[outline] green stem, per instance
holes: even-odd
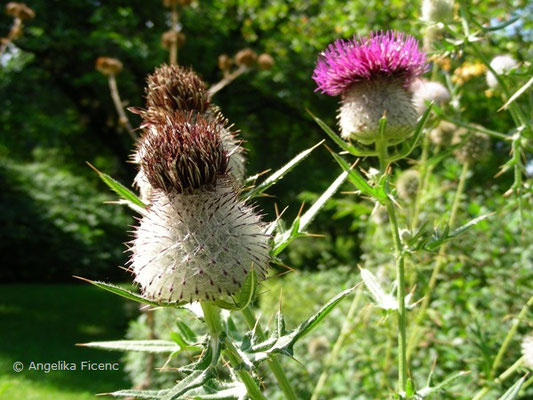
[[[494,360],[493,364],[491,368],[490,377],[494,377],[496,371],[499,366],[504,355],[509,345],[517,330],[520,323],[525,317],[529,309],[533,304],[533,295],[524,306],[514,321],[512,326],[505,338]]]
[[[416,195],[414,209],[411,224],[411,231],[414,232],[417,227],[421,204],[421,198],[425,190],[426,178],[429,174],[427,163],[429,150],[429,140],[426,133],[424,136],[422,147],[422,152],[420,160],[420,164],[422,168],[420,172],[420,176],[419,183]]]
[[[324,369],[320,376],[311,396],[311,400],[317,400],[328,377],[328,370],[332,365],[343,345],[345,340],[350,332],[350,326],[354,319],[355,313],[359,308],[359,304],[362,297],[363,291],[359,290],[351,303],[348,313],[345,319],[339,335],[332,350],[326,360]]]
[[[205,302],[201,302],[201,306],[204,314],[204,320],[210,332],[211,340],[216,341],[220,341],[220,336],[224,329],[220,319],[220,315],[217,307],[211,304]],[[235,372],[243,382],[247,390],[248,396],[253,400],[266,400],[252,376],[246,370],[239,368],[235,370]],[[242,362],[236,350],[230,340],[226,337],[224,355],[229,361],[232,367],[238,367]]]
[[[510,367],[505,371],[497,378],[494,381],[495,384],[499,384],[507,379],[521,366],[523,361],[523,357],[521,357]],[[483,398],[487,394],[491,391],[492,388],[488,386],[484,386],[473,398],[472,400],[479,400]]]
[[[398,313],[398,389],[400,393],[406,390],[408,367],[406,353],[406,320],[405,295],[405,270],[404,257],[394,205],[391,199],[387,196],[385,203],[388,212],[394,247],[394,255],[396,263],[396,278],[398,287],[397,291]],[[388,163],[388,151],[386,141],[384,140],[377,140],[375,144],[378,155],[381,174],[385,174]]]
[[[431,298],[431,294],[435,286],[446,256],[447,245],[443,244],[440,248],[435,263],[428,285],[424,294],[423,300],[412,330],[409,342],[408,351],[408,357],[410,358],[411,353],[413,352],[420,336],[418,334],[419,327],[425,317]],[[454,198],[448,222],[448,226],[450,229],[454,226],[461,197],[463,193],[469,168],[469,163],[465,162],[463,166]]]
[[[272,355],[267,358],[267,365],[269,366],[286,398],[290,400],[297,400],[297,397],[281,366],[278,359],[275,355]],[[260,340],[265,340],[265,336],[263,331],[249,307],[245,307],[241,312],[249,329],[255,329],[256,334]]]

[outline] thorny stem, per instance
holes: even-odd
[[[222,80],[215,84],[210,87],[208,91],[208,96],[210,100],[216,93],[217,93],[232,82],[234,80],[244,73],[248,72],[249,68],[244,65],[239,66],[235,71],[224,76]]]
[[[275,377],[286,398],[290,400],[297,400],[296,395],[277,358],[275,355],[272,355],[267,358],[267,364],[271,370]],[[241,312],[249,329],[255,329],[256,334],[260,340],[264,340],[265,336],[263,331],[261,327],[257,322],[255,317],[253,313],[249,307],[245,307]]]
[[[396,277],[398,288],[397,287],[398,319],[398,391],[401,393],[406,390],[408,368],[406,352],[406,320],[405,295],[405,273],[404,254],[401,243],[398,224],[394,205],[391,199],[387,196],[385,203],[389,217],[390,224],[394,247],[394,256],[396,264]],[[388,154],[387,145],[385,140],[378,140],[376,143],[376,150],[378,154],[380,169],[381,174],[385,174],[388,163]]]
[[[423,320],[427,311],[431,297],[431,294],[436,284],[438,277],[446,256],[447,244],[443,244],[440,248],[435,263],[429,282],[424,295],[420,309],[415,320],[413,329],[410,337],[408,349],[408,356],[409,358],[417,343],[419,326]],[[463,166],[454,198],[448,222],[448,226],[450,229],[454,226],[457,213],[460,202],[464,189],[469,168],[469,164],[466,160],[463,165]]]
[[[111,95],[116,111],[119,116],[119,122],[122,127],[127,130],[128,133],[134,142],[137,138],[131,125],[124,111],[121,99],[119,93],[116,81],[115,75],[111,74],[108,79]]]
[[[212,341],[218,342],[224,330],[220,317],[219,311],[217,307],[208,303],[201,302],[201,306],[204,314],[204,320],[209,330]],[[243,382],[247,390],[248,396],[253,400],[266,400],[252,376],[245,369],[239,368],[235,370],[235,372]],[[229,338],[226,338],[225,349],[223,353],[233,367],[239,366],[242,362],[235,349],[229,340]]]
[[[522,365],[524,359],[525,358],[521,357],[510,367],[494,380],[494,384],[500,384],[508,378]],[[486,394],[490,392],[492,388],[488,386],[484,386],[473,398],[472,400],[479,400],[483,398]]]
[[[318,400],[318,399],[323,387],[327,380],[328,376],[328,370],[333,364],[343,345],[345,340],[349,334],[351,329],[350,328],[355,316],[355,312],[359,309],[359,304],[361,300],[363,291],[359,290],[351,303],[348,313],[343,323],[341,330],[332,350],[326,359],[324,368],[314,389],[310,400]]]
[[[493,378],[509,345],[518,328],[520,322],[524,319],[527,314],[529,307],[533,306],[533,295],[524,306],[514,321],[501,346],[494,360],[493,364],[491,368],[490,377]]]

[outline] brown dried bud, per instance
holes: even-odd
[[[182,193],[203,187],[215,187],[218,179],[226,174],[228,169],[228,158],[222,144],[221,132],[224,128],[223,121],[216,120],[210,123],[199,115],[192,113],[175,113],[167,114],[153,115],[151,120],[144,122],[145,133],[139,140],[137,153],[140,159],[140,167],[153,187],[169,193]]]
[[[115,75],[119,73],[122,69],[123,65],[118,59],[106,57],[99,57],[96,61],[95,68],[101,73],[107,76],[111,75]]]
[[[247,48],[244,49],[239,51],[235,56],[235,63],[240,66],[250,66],[255,62],[257,58],[257,54],[251,49]]]
[[[257,60],[258,67],[263,70],[268,70],[272,68],[275,63],[274,59],[273,58],[270,54],[264,53],[260,55],[259,56]]]
[[[228,71],[231,67],[233,63],[233,61],[231,57],[226,54],[220,54],[218,58],[218,66],[220,70],[224,71]]]
[[[191,69],[173,65],[164,65],[159,68],[151,75],[147,78],[146,101],[148,109],[159,109],[173,115],[177,111],[194,111],[199,113],[203,113],[207,110],[209,103],[206,86],[200,77]]]
[[[18,18],[22,20],[33,19],[35,16],[35,12],[24,3],[10,2],[5,7],[6,14],[7,14],[15,18]]]
[[[184,7],[189,5],[191,4],[193,0],[163,0],[163,5],[166,7],[172,7],[176,5],[180,5]]]
[[[170,49],[174,44],[175,43],[177,43],[179,49],[180,48],[185,44],[186,39],[186,35],[181,32],[179,32],[174,30],[170,30],[162,34],[161,41],[162,47],[166,49]]]

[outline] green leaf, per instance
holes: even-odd
[[[133,390],[121,390],[109,393],[103,393],[99,394],[100,396],[105,395],[116,397],[130,397],[140,399],[161,400],[165,394],[169,391],[169,389],[159,390],[137,390],[131,389]]]
[[[346,151],[355,156],[362,157],[375,155],[375,151],[367,151],[358,149],[354,146],[347,143],[324,122],[313,114],[308,110],[307,111],[315,121],[334,142],[342,149]]]
[[[195,332],[186,324],[183,321],[179,320],[176,323],[176,324],[180,332],[184,339],[187,343],[195,343],[197,340],[197,336]]]
[[[115,351],[115,350],[122,351],[134,351],[150,353],[171,353],[180,350],[180,346],[171,341],[161,340],[119,340],[115,341],[90,342],[77,345],[80,346]]]
[[[417,395],[421,397],[421,398],[425,398],[429,396],[450,386],[455,380],[464,376],[470,373],[469,371],[460,371],[452,374],[439,384],[433,387],[429,387],[424,388],[417,392]]]
[[[253,267],[250,272],[247,276],[239,292],[235,296],[233,304],[224,300],[220,299],[214,302],[218,307],[229,310],[240,310],[246,308],[250,303],[254,297],[256,292],[257,284],[257,275]]]
[[[367,195],[373,198],[377,198],[377,193],[358,172],[357,172],[345,161],[343,157],[333,152],[331,154],[343,169],[343,170],[348,172],[348,179],[358,190]],[[381,198],[377,200],[384,201]]]
[[[104,183],[114,191],[121,197],[127,201],[135,205],[144,209],[147,207],[133,192],[114,179],[108,175],[100,171],[93,166],[89,162],[88,164],[99,176]]]
[[[213,373],[210,367],[205,370],[196,370],[192,372],[186,377],[182,380],[173,388],[167,391],[161,398],[161,400],[175,400],[180,398],[184,394],[193,389],[201,386],[209,380],[213,374]]]
[[[406,141],[403,142],[401,151],[391,157],[391,161],[393,161],[405,158],[413,151],[417,144],[423,132],[423,129],[428,119],[430,114],[433,107],[433,102],[428,107],[424,113],[419,119],[414,133],[412,137]]]
[[[498,400],[512,400],[516,398],[517,398],[519,392],[527,376],[528,375],[525,375],[513,384]]]
[[[187,398],[198,400],[211,400],[234,399],[240,399],[244,400],[247,396],[247,391],[245,385],[237,383],[233,385],[224,387],[219,389],[214,389],[207,387],[192,391],[187,394]]]
[[[184,304],[183,302],[181,303],[175,302],[173,303],[159,302],[148,299],[140,295],[112,284],[97,281],[93,281],[82,277],[74,276],[74,277],[82,280],[92,284],[93,285],[125,298],[144,304],[160,307],[178,307]]]
[[[300,153],[290,161],[281,168],[272,174],[267,178],[260,184],[245,194],[244,197],[247,200],[251,199],[258,196],[270,187],[278,182],[289,172],[297,165],[302,161],[314,150],[324,142],[322,141],[314,146]]]

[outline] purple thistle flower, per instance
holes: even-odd
[[[317,91],[333,96],[340,95],[349,89],[354,84],[359,82],[385,78],[395,78],[400,79],[405,87],[409,84],[411,80],[425,72],[427,68],[424,52],[419,49],[418,42],[414,37],[393,31],[377,33],[371,33],[369,38],[354,37],[350,40],[338,40],[331,44],[320,56],[313,74],[313,78],[318,86]]]
[[[330,45],[319,57],[313,76],[318,86],[316,90],[332,96],[342,95],[338,117],[342,137],[347,140],[352,139],[367,145],[383,140],[388,145],[399,143],[412,133],[418,117],[412,101],[412,96],[407,89],[412,80],[425,72],[427,66],[424,52],[419,49],[418,43],[413,37],[393,31],[373,33],[367,38],[355,37],[350,40],[339,40]],[[383,137],[379,137],[379,121],[385,114],[388,119]]]

